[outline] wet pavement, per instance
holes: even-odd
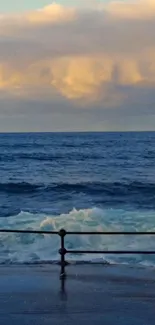
[[[126,266],[81,265],[67,266],[67,276],[64,282],[59,279],[59,266],[55,265],[45,266],[0,266],[0,324],[5,325],[12,325],[16,324],[23,325],[31,324],[36,325],[56,324],[71,325],[87,325],[115,324],[126,325],[155,325],[155,270],[146,268],[134,268]]]

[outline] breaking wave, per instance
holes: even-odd
[[[68,231],[110,231],[155,231],[155,215],[154,211],[143,212],[137,211],[129,211],[114,209],[102,209],[95,208],[79,210],[74,209],[67,214],[55,215],[47,216],[43,214],[35,214],[21,211],[18,215],[0,219],[0,228],[11,229],[48,230],[54,230],[58,231],[60,228],[64,228]],[[60,239],[58,235],[30,234],[14,234],[4,233],[0,235],[0,263],[50,263],[59,261],[59,255],[58,251],[60,247]],[[124,249],[129,250],[155,250],[155,239],[153,235],[141,236],[119,236],[85,235],[69,235],[65,237],[65,244],[66,248],[72,250],[76,249],[81,250],[120,250]],[[66,257],[67,261],[72,262],[87,262],[122,263],[155,265],[155,256],[132,255],[121,256],[98,254],[98,256],[92,254],[86,255],[87,254],[76,255],[72,253]]]

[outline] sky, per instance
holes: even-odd
[[[41,8],[47,5],[53,4],[52,3],[52,1],[48,0],[4,0],[0,0],[0,8],[1,12],[22,12],[26,10],[31,10]],[[56,2],[63,5],[72,5],[74,1],[74,5],[78,5],[78,0],[77,1],[71,0],[61,0]],[[105,0],[100,0],[103,1]],[[83,1],[84,3],[84,0]]]
[[[92,1],[92,0],[62,0],[58,1],[46,0],[5,0],[0,0],[0,11],[4,13],[11,12],[22,12],[26,10],[31,10],[35,9],[42,8],[45,6],[52,4],[54,2],[66,6],[72,5],[77,6],[85,6],[86,1],[87,2],[89,6]],[[99,0],[98,2],[102,3],[106,1],[104,0]],[[97,0],[93,1],[93,3]]]
[[[52,2],[47,0],[0,0],[0,132],[15,132],[74,131],[140,131],[155,130],[155,39],[154,35],[155,25],[155,0],[127,0],[122,1],[108,0],[78,0],[74,1],[64,0]]]

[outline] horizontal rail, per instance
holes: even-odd
[[[105,235],[103,236],[122,235],[126,236],[130,235],[137,236],[142,235],[146,236],[155,235],[155,231],[150,232],[143,232],[145,231],[138,232],[128,231],[130,232],[120,231],[116,232],[116,231],[99,232],[91,231],[82,231],[84,232],[76,231],[66,231],[65,229],[61,229],[58,231],[35,230],[27,229],[23,230],[17,229],[0,229],[0,233],[5,233],[26,234],[38,234],[59,235],[61,242],[61,247],[59,251],[61,258],[60,262],[61,268],[60,276],[62,280],[65,276],[65,267],[67,264],[65,257],[66,254],[115,254],[119,255],[132,254],[132,255],[139,254],[151,255],[155,255],[155,251],[149,251],[145,250],[145,251],[138,250],[134,251],[128,250],[120,250],[122,251],[116,250],[74,250],[66,249],[65,246],[65,237],[68,235]]]
[[[0,229],[0,233],[20,233],[25,234],[23,233],[28,234],[53,234],[57,235],[60,233],[57,231],[52,231],[36,230],[19,230],[15,229],[17,230],[9,229]]]
[[[154,255],[155,253],[155,251],[128,251],[130,250],[117,251],[113,250],[115,251],[109,250],[111,251],[105,250],[100,250],[102,251],[96,250],[91,250],[93,251],[87,250],[66,250],[66,253],[73,254],[71,253],[76,254],[119,254],[117,255],[122,254],[147,254]]]
[[[141,235],[155,235],[155,232],[120,232],[121,231],[117,232],[116,231],[114,232],[92,232],[84,231],[86,232],[74,231],[65,231],[65,235],[103,235],[107,236],[108,235]],[[37,234],[51,234],[59,235],[59,231],[54,231],[36,230],[31,230],[27,229],[23,230],[17,229],[0,229],[0,233],[20,233]]]
[[[108,232],[87,232],[89,231],[85,232],[75,232],[69,231],[67,232],[66,230],[66,235],[155,235],[155,232],[130,232],[132,231],[128,232],[115,232],[117,231],[112,232],[106,231]]]

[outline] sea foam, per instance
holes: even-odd
[[[104,209],[93,208],[78,210],[74,209],[67,214],[55,215],[37,214],[21,211],[18,215],[0,219],[0,228],[11,229],[48,230],[57,231],[63,228],[67,231],[94,231],[98,232],[103,231],[132,231],[136,232],[141,231],[154,231],[155,217],[154,211],[128,211],[121,209]],[[58,251],[60,247],[60,239],[58,235],[32,234],[7,234],[2,233],[0,236],[0,263],[42,263],[59,261],[60,257]],[[80,250],[137,250],[155,250],[155,236],[151,235],[141,236],[96,235],[67,235],[65,238],[65,247],[71,250],[77,249]],[[71,262],[79,261],[92,262],[126,263],[133,264],[137,263],[147,265],[155,265],[155,256],[143,256],[142,254],[134,255],[133,254],[122,256],[106,254],[100,254],[96,255],[92,254],[67,254],[66,259]],[[147,219],[147,224],[144,223]]]

